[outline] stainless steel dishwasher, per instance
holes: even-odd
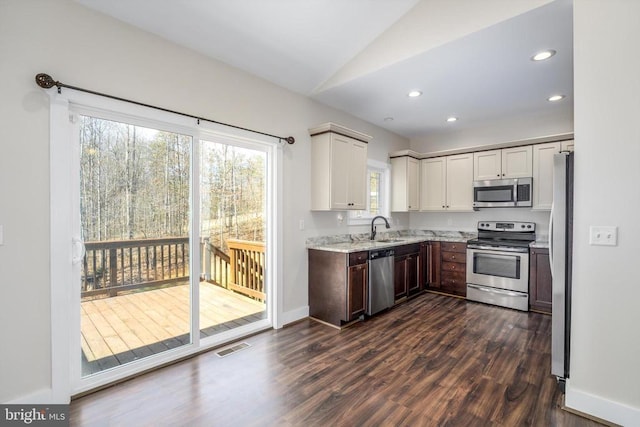
[[[367,305],[366,315],[372,315],[394,305],[394,249],[380,249],[378,250],[373,250],[369,252],[369,273]]]

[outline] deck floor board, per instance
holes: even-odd
[[[83,374],[89,374],[185,344],[189,342],[190,318],[190,295],[189,286],[184,284],[165,288],[81,302],[81,343],[83,354]],[[203,281],[200,285],[200,327],[202,336],[208,336],[261,319],[265,317],[265,304]]]

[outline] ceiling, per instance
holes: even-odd
[[[191,0],[178,2],[173,0],[75,0],[84,5],[338,109],[409,138],[444,132],[496,125],[505,121],[543,114],[571,114],[573,106],[572,0],[566,0],[386,0]],[[542,49],[554,49],[558,53],[547,61],[533,62],[530,57]],[[552,94],[563,94],[566,98],[554,104],[546,100]],[[421,91],[423,95],[412,99],[406,95],[411,90]],[[451,123],[445,120],[452,116],[460,120]]]

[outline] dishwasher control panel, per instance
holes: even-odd
[[[372,260],[379,258],[384,257],[394,256],[394,252],[395,253],[393,249],[380,249],[378,250],[374,250],[369,252],[369,259]]]

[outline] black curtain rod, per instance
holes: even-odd
[[[45,73],[40,73],[35,76],[35,80],[38,86],[48,89],[56,85],[58,93],[61,93],[61,88],[66,88],[80,91],[120,101],[131,103],[137,105],[192,118],[197,120],[198,125],[200,121],[205,121],[233,128],[275,138],[281,141],[285,141],[289,144],[295,144],[295,138],[291,136],[283,137],[230,124],[222,122],[172,110],[135,101],[94,91],[65,84],[55,80],[49,75]]]

